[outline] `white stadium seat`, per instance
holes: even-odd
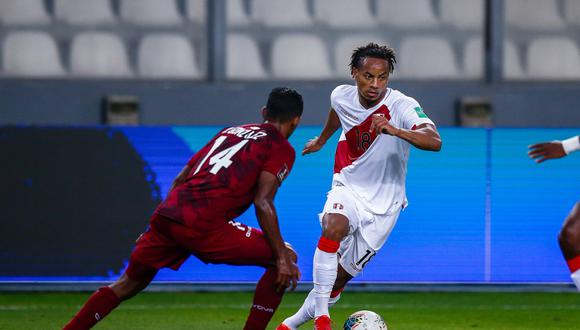
[[[565,20],[569,23],[575,25],[580,26],[580,1],[576,0],[564,0],[564,12]]]
[[[65,71],[62,66],[57,45],[54,39],[48,34],[44,32],[13,32],[8,34],[4,41],[2,52],[2,66],[5,76],[34,77],[56,77],[65,75]]]
[[[334,49],[336,78],[350,79],[351,77],[349,66],[354,49],[367,44],[370,42],[374,42],[382,45],[387,44],[380,35],[359,34],[361,35],[351,35],[340,38],[337,42]]]
[[[319,38],[315,36],[306,34],[292,34],[280,36],[276,39],[272,48],[272,71],[274,78],[281,79],[297,79],[314,80],[327,79],[332,77],[332,73],[326,48],[323,41]]]
[[[377,0],[377,20],[381,23],[407,29],[413,29],[432,28],[438,26],[438,21],[435,15],[431,0]]]
[[[55,14],[56,18],[68,24],[75,25],[105,25],[115,23],[115,17],[114,17],[111,5],[110,0],[55,0],[54,4]]]
[[[293,0],[289,1],[285,0],[253,0],[252,5],[252,11],[255,21],[269,27],[302,27],[312,25],[312,20],[308,12],[308,8],[306,0]]]
[[[463,77],[471,79],[482,79],[484,76],[484,59],[483,40],[479,37],[475,37],[467,41],[465,48],[463,59]],[[522,79],[526,77],[522,68],[522,64],[515,45],[510,40],[504,40],[503,51],[504,56],[503,63],[503,77],[506,79]]]
[[[448,24],[460,30],[481,30],[484,22],[484,0],[440,0],[440,8],[441,22]]]
[[[0,0],[0,23],[6,25],[43,25],[48,24],[51,20],[47,13],[44,2],[43,0]]]
[[[226,55],[227,53],[226,64],[226,77],[229,79],[245,79],[250,80],[265,79],[267,75],[263,66],[258,46],[255,40],[244,34],[232,33],[227,36]]]
[[[512,27],[524,30],[549,30],[560,29],[564,27],[564,23],[559,14],[557,0],[505,0],[505,14],[507,24]]]
[[[71,74],[78,77],[102,77],[117,78],[130,77],[132,74],[128,64],[126,49],[120,38],[116,35],[110,33],[100,32],[85,32],[78,35],[73,39],[71,49]]]
[[[250,25],[251,20],[244,7],[242,0],[226,0],[226,18],[228,26],[240,27]],[[195,23],[201,24],[205,24],[207,20],[207,0],[188,0],[186,7],[186,14],[189,20]]]
[[[317,21],[336,28],[368,28],[376,25],[376,21],[371,12],[369,1],[365,0],[354,1],[350,0],[315,0],[314,5],[314,16]]]
[[[399,70],[395,70],[394,77],[399,78],[424,79],[456,79],[460,77],[459,71],[457,67],[456,59],[450,44],[446,40],[439,37],[421,36],[409,37],[402,41],[397,61]]]
[[[138,25],[165,26],[178,25],[182,23],[182,19],[178,11],[176,4],[174,0],[121,0],[120,13],[123,20],[130,23]]]
[[[559,80],[576,80],[580,79],[580,51],[577,44],[571,39],[564,37],[554,37],[552,38],[544,37],[533,40],[528,47],[527,64],[529,76],[532,79]]]
[[[189,40],[184,36],[177,34],[171,34],[159,33],[147,35],[142,39],[138,47],[138,69],[140,76],[147,78],[171,78],[198,79],[202,77],[195,61],[195,53]]]

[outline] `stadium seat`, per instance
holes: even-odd
[[[521,58],[515,44],[509,40],[507,40],[504,45],[504,58],[503,73],[504,79],[509,80],[521,80],[526,78],[526,74],[523,68]]]
[[[343,79],[350,79],[351,75],[349,66],[353,50],[370,42],[374,42],[380,44],[386,44],[381,36],[377,35],[362,34],[358,35],[351,35],[340,38],[336,43],[334,48],[335,64],[335,77]]]
[[[460,78],[460,76],[455,57],[451,46],[446,40],[439,37],[420,36],[410,37],[403,40],[400,49],[399,56],[397,60],[399,69],[395,71],[395,78],[428,79],[453,79]]]
[[[564,16],[567,23],[580,26],[580,1],[576,0],[564,0]]]
[[[51,20],[46,11],[45,5],[43,0],[0,0],[0,23],[7,25],[47,25]]]
[[[506,21],[509,26],[512,27],[524,30],[549,30],[560,29],[564,27],[563,21],[559,14],[557,0],[509,0],[505,2],[505,9]]]
[[[448,24],[459,30],[482,30],[484,19],[484,0],[440,0],[440,10],[441,22]]]
[[[55,0],[54,5],[55,13],[55,17],[59,20],[72,25],[104,25],[116,23],[111,6],[110,0]]]
[[[246,12],[242,0],[226,0],[226,17],[228,26],[240,27],[250,25],[251,20]],[[207,0],[187,0],[186,11],[188,19],[195,23],[201,24],[205,24],[207,20]]]
[[[120,13],[123,20],[130,23],[138,25],[167,26],[182,24],[182,19],[178,11],[176,4],[174,0],[121,0]]]
[[[65,75],[65,71],[62,66],[57,45],[54,39],[48,34],[44,32],[12,32],[7,35],[5,39],[2,51],[2,66],[4,75],[8,76],[31,77],[56,77]]]
[[[195,53],[190,42],[186,37],[176,34],[165,34],[164,33],[146,35],[141,41],[138,47],[138,69],[140,76],[148,78],[166,78],[197,79],[202,77],[195,61]]]
[[[249,80],[264,79],[268,76],[267,75],[262,64],[261,58],[258,46],[255,40],[244,34],[230,33],[227,38],[226,59],[226,77],[229,79],[245,79]]]
[[[475,37],[467,41],[464,51],[463,58],[463,77],[470,79],[484,79],[484,57],[483,40],[479,37]],[[505,39],[503,47],[504,60],[503,65],[503,77],[506,79],[523,79],[525,76],[516,47],[511,41]]]
[[[130,77],[132,74],[128,64],[126,49],[120,38],[116,35],[110,33],[100,32],[86,32],[78,34],[73,40],[71,48],[71,74],[78,77],[106,77],[115,78]]]
[[[407,29],[415,29],[432,28],[438,25],[438,21],[435,15],[431,0],[377,0],[377,20],[381,23]]]
[[[294,0],[290,1],[284,0],[253,0],[252,5],[252,14],[255,21],[270,27],[303,27],[312,25],[312,20],[308,12],[308,8],[306,0]]]
[[[275,40],[272,49],[272,71],[274,78],[281,79],[299,79],[314,80],[327,79],[332,77],[332,73],[326,48],[324,42],[318,37],[306,34],[290,34],[280,36]]]
[[[544,37],[533,40],[528,47],[527,58],[527,69],[530,79],[559,80],[575,80],[580,79],[580,51],[574,40],[564,37],[554,37],[552,38]]]
[[[314,5],[314,14],[316,21],[323,23],[336,28],[368,28],[376,25],[376,21],[371,12],[370,4],[368,0],[357,1],[347,0],[315,0]]]

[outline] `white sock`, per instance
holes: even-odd
[[[313,273],[315,310],[315,317],[323,315],[329,315],[328,307],[330,295],[337,276],[338,260],[336,252],[331,253],[323,251],[317,248],[314,255]]]
[[[580,292],[580,269],[578,270],[576,270],[573,274],[572,272],[571,277],[575,285]]]
[[[314,289],[309,292],[309,293],[300,309],[293,315],[285,319],[283,323],[291,329],[294,330],[315,317],[315,308]],[[340,294],[337,296],[329,299],[328,307],[332,307],[340,298],[341,296]]]

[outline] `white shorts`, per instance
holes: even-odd
[[[338,252],[340,265],[351,275],[355,277],[360,273],[369,261],[383,245],[394,227],[401,210],[401,208],[386,214],[375,214],[367,210],[364,206],[349,189],[341,185],[335,185],[328,193],[326,202],[323,211],[319,216],[321,223],[324,214],[331,213],[335,213],[343,215],[349,220],[349,233],[341,242]]]

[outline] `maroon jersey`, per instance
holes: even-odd
[[[187,164],[191,169],[185,182],[173,190],[157,208],[156,213],[191,227],[210,228],[228,221],[239,216],[251,205],[256,194],[258,177],[262,171],[267,171],[275,175],[281,183],[289,173],[295,160],[295,150],[273,125],[265,124],[251,124],[223,129],[206,145],[195,154]]]

